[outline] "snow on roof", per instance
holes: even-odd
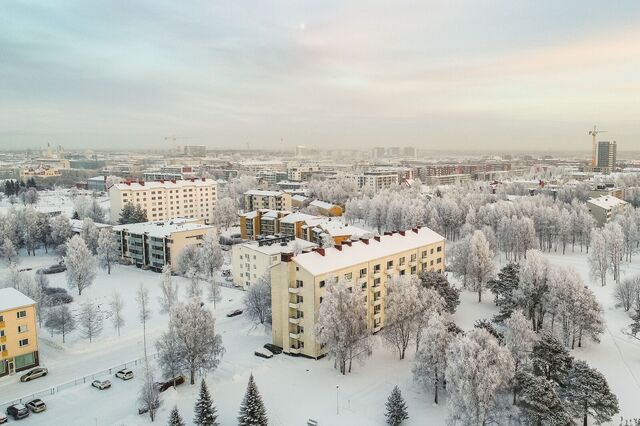
[[[302,250],[308,250],[318,246],[311,242],[297,238],[288,242],[283,246],[278,242],[274,242],[272,245],[264,244],[265,239],[261,241],[264,243],[260,246],[258,241],[252,241],[242,244],[243,247],[248,248],[267,255],[278,254],[285,252],[291,252],[298,248]]]
[[[195,179],[176,180],[174,181],[169,180],[161,181],[119,183],[112,186],[120,190],[134,190],[157,189],[171,189],[194,186],[197,187],[208,187],[217,185],[216,181],[212,179]]]
[[[607,210],[623,205],[627,204],[627,202],[616,197],[608,195],[604,195],[596,198],[589,198],[588,203]]]
[[[334,247],[326,248],[324,256],[316,251],[295,256],[292,260],[313,275],[328,273],[362,263],[390,256],[402,252],[419,248],[427,245],[444,241],[444,237],[426,227],[422,227],[415,232],[411,230],[406,231],[404,236],[399,233],[388,235],[380,236],[380,241],[369,239],[368,244],[362,241],[354,241],[351,246],[345,245],[339,250]]]
[[[331,203],[330,203],[319,200],[315,200],[310,203],[310,206],[317,207],[322,209],[326,209],[326,210],[330,209],[336,205]]]
[[[317,226],[333,237],[338,236],[343,236],[347,235],[352,236],[359,236],[370,233],[368,231],[363,229],[352,225],[347,225],[340,221],[334,221],[324,221]]]
[[[197,230],[202,230],[206,231],[213,230],[213,226],[206,225],[199,223],[194,219],[179,218],[166,221],[145,222],[132,224],[118,225],[113,227],[113,231],[124,231],[137,235],[145,234],[152,237],[161,238],[165,238],[170,237],[172,233]]]
[[[303,202],[309,198],[302,195],[293,195],[292,198],[292,200],[302,202]]]
[[[71,226],[73,232],[79,233],[81,232],[84,225],[84,221],[79,219],[69,219]],[[112,225],[101,223],[95,223],[94,221],[94,224],[99,230],[105,228],[111,228]]]
[[[297,212],[288,215],[281,219],[279,223],[287,223],[289,224],[298,222],[302,221],[306,221],[315,219],[319,219],[319,217],[317,216],[299,212]]]
[[[244,193],[245,195],[256,196],[279,196],[283,194],[283,192],[278,191],[258,190],[249,190]]]
[[[19,291],[11,287],[0,289],[0,312],[6,311],[8,310],[35,304],[35,301],[25,295]]]

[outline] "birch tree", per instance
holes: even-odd
[[[217,274],[224,262],[224,255],[219,243],[219,235],[213,231],[206,234],[200,247],[199,259],[201,263],[199,270],[203,273],[208,284],[208,300],[214,302],[214,310],[217,304],[221,299],[221,293],[217,279]]]
[[[66,256],[64,256],[64,261],[67,269],[66,272],[67,284],[70,289],[77,289],[79,295],[81,295],[83,290],[93,284],[96,274],[96,260],[81,237],[77,235],[70,239],[67,245]]]
[[[81,334],[84,338],[88,338],[90,342],[102,332],[103,328],[103,314],[99,307],[91,300],[87,300],[81,304],[78,316],[78,323]]]
[[[112,265],[117,261],[119,246],[115,234],[109,229],[104,229],[99,231],[98,235],[97,246],[98,261],[103,269],[107,269],[107,273],[110,274]]]
[[[272,308],[271,286],[269,273],[267,272],[264,276],[260,277],[256,283],[248,288],[244,296],[243,301],[245,311],[250,319],[256,323],[264,324],[266,322],[271,324]]]
[[[123,311],[125,303],[124,300],[118,292],[114,291],[112,294],[110,302],[109,302],[111,310],[111,320],[114,327],[117,331],[119,337],[121,328],[125,325],[125,320],[123,315]]]
[[[482,293],[487,282],[495,273],[494,253],[491,250],[487,239],[482,231],[475,231],[469,243],[469,259],[468,257],[466,276],[472,290],[478,292],[478,302],[482,302]]]
[[[414,365],[412,370],[414,380],[422,385],[425,389],[429,388],[433,390],[434,399],[434,403],[438,405],[438,393],[439,387],[445,383],[445,372],[447,364],[447,349],[453,338],[453,337],[447,325],[443,320],[442,316],[434,312],[429,318],[424,334],[424,344],[416,354]]]

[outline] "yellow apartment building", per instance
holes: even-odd
[[[394,275],[415,274],[424,271],[444,272],[445,238],[426,227],[421,227],[356,241],[347,240],[330,248],[319,248],[295,256],[291,253],[282,253],[281,262],[271,267],[272,301],[272,343],[282,348],[285,353],[317,358],[324,356],[325,352],[314,340],[314,331],[319,305],[322,300],[327,283],[340,279],[352,282],[354,286],[364,292],[367,306],[369,328],[374,333],[380,331],[384,325],[384,304],[387,280]]]
[[[2,288],[0,292],[0,376],[9,375],[39,365],[39,360],[36,314],[36,302],[14,288]]]

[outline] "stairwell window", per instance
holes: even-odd
[[[26,311],[22,310],[24,311],[18,311],[17,314],[17,318],[22,318],[26,317]]]
[[[18,333],[24,333],[28,331],[28,329],[27,325],[19,325],[18,328]]]
[[[29,345],[29,340],[27,339],[21,339],[19,342],[19,347],[24,347]]]

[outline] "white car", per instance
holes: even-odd
[[[268,349],[261,347],[263,348],[258,348],[254,353],[254,355],[259,357],[268,359],[273,357],[273,353],[269,350]]]
[[[0,424],[2,424],[7,423],[8,419],[6,415],[2,413],[0,413]]]
[[[109,380],[94,380],[91,385],[101,390],[107,389],[111,387],[111,381]]]
[[[116,377],[126,381],[134,378],[134,372],[129,369],[123,369],[118,371],[115,375]]]

